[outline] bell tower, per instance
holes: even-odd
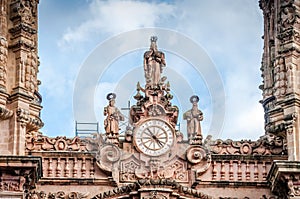
[[[27,134],[35,132],[44,125],[40,118],[40,112],[42,108],[41,103],[42,99],[38,91],[38,87],[40,82],[37,78],[39,63],[37,52],[37,32],[38,28],[37,11],[38,0],[0,0],[0,126],[2,138],[0,142],[0,153],[3,155],[24,155],[25,151],[25,138]]]
[[[263,83],[260,87],[263,92],[263,98],[262,102],[265,113],[265,128],[266,134],[281,136],[286,139],[289,160],[298,161],[300,160],[300,112],[300,0],[260,0],[260,7],[263,11],[264,19],[264,49],[261,68],[262,73]]]

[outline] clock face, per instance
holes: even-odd
[[[165,153],[173,146],[174,142],[174,135],[172,127],[169,126],[165,121],[158,119],[150,119],[152,120],[147,120],[145,121],[137,127],[136,126],[134,137],[135,145],[139,151],[147,155],[152,156],[157,156],[161,155]]]

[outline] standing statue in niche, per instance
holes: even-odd
[[[187,120],[187,126],[188,140],[193,144],[201,144],[202,142],[202,135],[200,121],[204,120],[203,119],[203,115],[202,111],[198,109],[198,107],[199,97],[194,95],[190,99],[191,104],[192,102],[192,109],[184,113],[183,118],[185,120]]]
[[[119,134],[119,121],[124,121],[124,117],[121,113],[117,107],[115,107],[115,102],[116,94],[112,93],[109,93],[107,96],[107,100],[109,100],[109,105],[104,108],[104,116],[106,116],[106,118],[104,121],[104,125],[106,133],[107,141],[114,144],[118,144],[119,142],[119,138],[118,140]]]
[[[162,80],[160,79],[165,79],[165,77],[161,78],[161,74],[164,66],[165,67],[166,65],[164,52],[158,51],[156,41],[157,41],[157,37],[156,36],[152,36],[150,40],[151,40],[150,50],[145,52],[144,55],[144,69],[146,81],[146,85],[151,87],[152,88],[157,88],[159,84],[160,84]]]

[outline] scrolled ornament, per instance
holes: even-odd
[[[186,155],[189,162],[193,164],[196,164],[201,162],[206,155],[206,151],[203,149],[199,147],[190,147],[187,151],[187,155]]]
[[[198,177],[204,173],[206,171],[207,171],[211,164],[211,155],[206,148],[205,148],[201,146],[192,146],[187,149],[186,156],[187,159],[192,166],[192,169],[196,171]]]
[[[112,172],[113,168],[113,164],[120,160],[120,151],[118,147],[112,144],[106,144],[102,146],[99,149],[96,157],[98,166],[106,171]]]

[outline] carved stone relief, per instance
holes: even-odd
[[[275,62],[274,73],[275,75],[274,80],[274,84],[275,96],[280,97],[281,97],[285,96],[286,92],[286,69],[285,62],[284,58],[280,57],[278,57]]]
[[[34,92],[38,90],[38,84],[37,75],[39,63],[38,58],[36,54],[36,52],[32,51],[31,52],[27,54],[27,58],[24,61],[24,67],[25,67],[24,71],[25,73],[25,77],[22,76],[21,78],[25,78],[25,87],[29,92],[32,96],[34,93]]]
[[[129,184],[101,193],[100,193],[93,197],[91,198],[94,199],[113,198],[117,197],[121,195],[129,194],[139,194],[139,190],[142,188],[146,188],[151,187],[151,189],[148,189],[148,196],[152,196],[153,199],[155,195],[156,195],[160,197],[163,197],[162,190],[167,188],[171,190],[173,195],[181,196],[185,198],[194,198],[207,199],[211,199],[213,198],[201,192],[201,191],[184,186],[180,185],[177,181],[165,179],[155,180],[142,179],[135,182],[136,183]],[[159,186],[160,188],[156,190],[155,187]],[[156,191],[156,193],[152,192],[157,190]]]
[[[135,173],[136,179],[170,179],[175,180],[179,182],[188,182],[189,176],[188,177],[187,165],[184,161],[177,159],[179,158],[173,158],[175,159],[164,162],[161,162],[161,161],[157,159],[153,159],[149,161],[148,166],[141,166],[139,169],[135,170]]]
[[[43,127],[44,124],[38,116],[30,115],[29,111],[26,110],[21,108],[18,108],[16,111],[17,118],[17,122],[20,122],[22,127],[27,127],[27,129],[26,131],[28,132],[37,130]]]
[[[13,111],[10,110],[3,107],[0,107],[0,120],[5,120],[13,116]]]
[[[18,1],[15,1],[15,2],[11,4],[11,11],[12,15],[11,19],[21,18],[22,23],[27,23],[25,24],[31,25],[35,23],[36,12],[37,2],[36,0],[22,0]]]
[[[190,163],[192,165],[192,169],[196,171],[197,175],[198,176],[199,176],[203,173],[208,170],[211,165],[211,155],[209,151],[205,147],[201,146],[192,146],[188,148],[186,154],[187,159]]]
[[[164,194],[160,194],[156,192],[158,191],[151,191],[148,195],[143,197],[143,199],[168,199],[168,197],[163,195]]]
[[[0,40],[0,86],[2,89],[6,89],[6,77],[7,73],[6,69],[8,54],[8,49],[7,51],[8,45],[8,44],[7,40],[3,37],[1,37]]]
[[[140,168],[142,163],[143,163],[133,156],[131,156],[131,157],[122,161],[121,160],[120,167],[121,167],[120,172],[120,181],[123,182],[131,182],[137,180],[136,171]]]
[[[40,134],[36,135],[28,134],[28,135],[26,139],[26,150],[31,151],[87,151],[85,144],[81,142],[80,138],[76,137],[71,139],[65,137],[59,136],[55,138],[50,138],[46,136],[44,136]]]
[[[25,199],[80,199],[87,198],[89,194],[90,193],[86,193],[74,192],[66,193],[62,191],[59,191],[55,193],[50,193],[52,192],[46,193],[43,191],[37,192],[39,191],[31,191],[25,194]]]
[[[296,20],[296,19],[298,16],[296,15],[295,8],[291,6],[286,7],[282,8],[281,13],[281,27],[283,31],[291,27],[292,27]]]
[[[2,176],[1,178],[0,187],[0,191],[10,191],[21,192],[25,190],[23,190],[23,186],[25,183],[25,178],[22,176],[18,177],[20,176]]]
[[[289,196],[294,197],[296,196],[300,196],[300,189],[299,178],[297,179],[293,178],[295,177],[290,177],[288,180],[288,181],[287,185],[288,183],[289,192]]]
[[[97,165],[102,169],[106,171],[113,172],[116,167],[114,164],[120,160],[121,153],[119,148],[116,146],[112,144],[105,144],[101,146],[100,146],[99,150],[98,150],[96,158],[97,162]]]
[[[233,141],[229,139],[224,141],[219,139],[213,141],[209,135],[204,142],[205,146],[210,149],[213,154],[221,154],[244,155],[251,155],[255,154],[262,155],[268,155],[287,154],[286,147],[286,142],[285,138],[280,136],[276,136],[270,133],[266,135],[261,137],[260,139],[256,141],[246,140],[237,141]]]

